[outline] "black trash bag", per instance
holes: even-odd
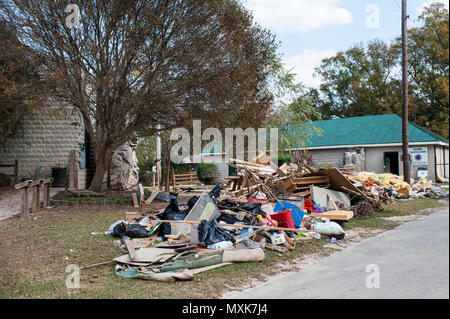
[[[236,215],[226,214],[228,213],[223,213],[218,219],[218,221],[223,221],[228,224],[232,224],[236,223],[237,219],[235,216]]]
[[[220,197],[220,193],[222,189],[222,184],[220,183],[218,183],[208,194],[214,202],[216,205],[217,203],[217,198]]]
[[[129,237],[132,238],[142,238],[149,237],[149,231],[146,230],[146,228],[137,224],[130,224],[127,228],[124,234],[124,235]]]
[[[199,197],[200,196],[194,196],[190,198],[187,203],[189,208],[190,211],[194,206],[197,201],[198,201]]]
[[[198,227],[198,231],[199,241],[203,242],[207,245],[209,245],[223,241],[230,241],[234,243],[235,239],[218,224],[217,220],[213,219],[215,220],[210,221],[202,220]]]
[[[126,236],[132,238],[140,238],[149,237],[148,231],[143,227],[137,224],[126,225],[124,222],[117,224],[113,229],[112,235],[115,237],[120,238],[124,236]]]
[[[112,233],[113,237],[121,238],[124,234],[126,230],[127,226],[125,223],[122,222],[113,227]]]
[[[181,211],[180,210],[178,206],[178,198],[177,196],[173,198],[172,197],[170,203],[166,208],[164,212],[161,217],[161,219],[166,220],[184,220],[189,210]],[[158,235],[161,236],[167,235],[171,234],[171,227],[170,223],[162,223],[160,227],[159,226],[159,231]]]
[[[238,203],[228,199],[226,199],[218,203],[221,206],[226,207],[231,209],[232,208],[239,207],[239,204]]]
[[[261,208],[261,203],[254,203],[250,204],[241,204],[240,207],[241,209],[245,210],[253,215],[257,215],[264,214],[264,210],[263,212]]]

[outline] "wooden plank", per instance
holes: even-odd
[[[270,161],[271,161],[269,156],[264,152],[263,152],[257,156],[252,162],[257,163],[255,164],[270,165]]]
[[[339,209],[336,204],[334,200],[333,199],[330,194],[327,194],[327,196],[329,199],[333,207],[337,212]]]
[[[137,199],[137,195],[136,193],[132,193],[133,202],[133,206],[136,208],[140,207],[139,206]]]
[[[69,188],[77,188],[78,186],[78,172],[76,162],[76,152],[77,151],[73,150],[70,152],[69,159]]]
[[[15,189],[21,189],[25,187],[29,187],[32,182],[32,180],[28,180],[26,181],[25,181],[15,185]]]
[[[25,187],[23,188],[22,189],[22,204],[21,217],[25,217],[29,216],[29,187]]]
[[[40,186],[35,185],[31,187],[32,193],[32,197],[31,210],[32,214],[38,212],[38,205],[37,192],[37,188]]]
[[[158,194],[159,194],[160,190],[158,189],[152,191],[151,195],[145,202],[146,205],[150,205]]]
[[[304,177],[317,176],[328,176],[330,180],[330,189],[338,191],[347,192],[352,192],[359,195],[361,198],[366,196],[357,188],[340,172],[335,168],[330,169],[320,169],[317,171],[304,175]]]
[[[144,216],[139,212],[126,212],[125,214],[125,218],[130,224],[133,220],[142,218]]]
[[[46,183],[44,184],[43,185],[43,209],[44,211],[48,209],[47,208],[49,203],[49,185],[50,184]]]
[[[329,183],[329,178],[326,176],[319,176],[315,177],[306,177],[296,178],[292,179],[292,182],[297,185],[305,185],[314,184],[325,183]]]
[[[42,183],[43,183],[44,180],[34,180],[36,181],[32,181],[29,185],[31,187],[35,187],[33,186],[40,185]]]
[[[125,243],[127,249],[129,254],[130,259],[133,260],[137,259],[137,255],[135,250],[134,247],[133,243],[128,239],[124,238],[122,238],[124,243]]]
[[[46,199],[47,205],[50,205],[50,194],[51,184],[53,181],[53,177],[52,179],[51,177],[49,182],[44,184],[44,187],[47,187]]]
[[[331,220],[347,220],[352,219],[354,215],[353,211],[339,210],[331,210],[333,211],[328,211],[321,213],[311,213],[311,216],[316,217],[321,217],[328,218]]]

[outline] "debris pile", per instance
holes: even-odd
[[[354,185],[364,191],[366,195],[373,198],[378,201],[385,201],[395,199],[404,199],[422,197],[443,198],[447,198],[448,194],[439,186],[434,184],[431,180],[427,180],[424,176],[420,178],[416,181],[412,180],[412,185],[410,185],[404,181],[402,176],[398,176],[390,173],[378,174],[366,172],[363,171],[354,175],[347,175],[346,177],[353,182]]]
[[[114,259],[116,266],[116,275],[128,278],[163,281],[182,280],[194,280],[194,274],[238,262],[261,261],[265,260],[265,250],[270,249],[282,253],[293,250],[301,241],[319,239],[324,235],[333,242],[339,242],[347,236],[343,228],[350,219],[368,217],[383,209],[381,202],[424,190],[428,192],[437,190],[423,178],[411,187],[397,176],[390,174],[373,174],[365,172],[355,175],[343,175],[337,168],[315,169],[306,157],[297,156],[293,163],[276,166],[264,152],[251,162],[230,159],[229,165],[237,169],[237,176],[227,176],[227,185],[217,184],[212,190],[190,197],[186,205],[178,205],[178,193],[169,194],[155,190],[146,201],[141,185],[135,198],[139,212],[127,212],[125,218],[111,225],[107,233],[121,239],[128,253]],[[155,211],[146,210],[153,200],[169,202],[166,209]]]

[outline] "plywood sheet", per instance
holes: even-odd
[[[348,220],[354,217],[353,211],[335,210],[333,211],[329,211],[322,213],[311,213],[311,216],[316,217],[321,217],[328,218],[331,220]]]

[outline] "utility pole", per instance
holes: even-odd
[[[407,0],[402,0],[402,88],[403,92],[402,97],[402,140],[403,154],[402,158],[403,162],[403,172],[404,180],[410,185],[410,164],[408,146],[409,142],[408,137],[408,61],[407,38],[407,21],[408,17],[407,12]]]
[[[157,127],[156,146],[156,174],[158,187],[160,188],[161,182],[161,140],[160,131],[161,127],[158,123]]]

